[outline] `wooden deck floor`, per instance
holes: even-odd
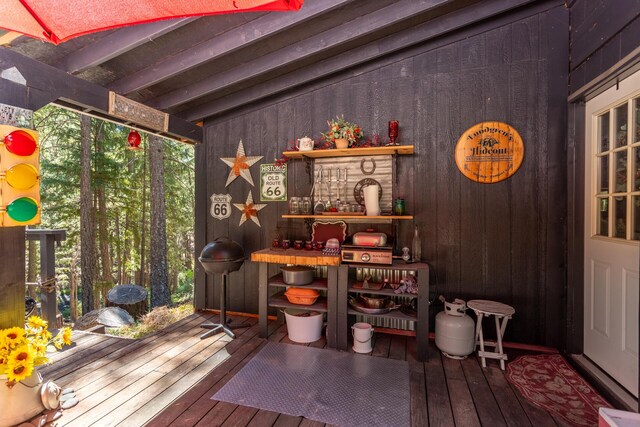
[[[83,333],[76,334],[74,347],[53,356],[54,364],[42,370],[46,379],[55,379],[60,386],[74,388],[81,403],[65,412],[56,425],[65,426],[217,426],[320,426],[324,424],[301,418],[214,401],[209,398],[232,377],[267,343],[258,337],[256,319],[235,318],[250,327],[236,330],[238,337],[232,341],[222,334],[200,341],[200,323],[217,318],[209,314],[195,314],[154,335],[138,341]],[[384,357],[409,361],[411,376],[411,417],[413,426],[565,426],[563,422],[526,402],[508,382],[495,362],[483,370],[475,357],[460,361],[443,358],[433,347],[427,364],[415,361],[415,340],[410,338],[380,334],[376,336],[372,357]],[[286,329],[283,325],[272,333],[268,340],[291,343],[286,334]],[[315,347],[325,347],[325,340],[310,344]]]

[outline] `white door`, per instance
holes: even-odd
[[[584,309],[584,354],[634,395],[638,397],[638,369],[640,234],[640,71],[586,103],[585,208]]]

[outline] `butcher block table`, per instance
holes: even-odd
[[[290,249],[274,249],[268,248],[251,253],[251,261],[259,263],[259,322],[260,336],[264,338],[268,337],[268,307],[272,306],[282,308],[289,307],[326,312],[327,316],[327,347],[336,348],[337,340],[337,314],[338,274],[341,264],[339,256],[325,255],[318,251],[314,251]],[[327,290],[326,302],[318,303],[311,306],[294,305],[280,299],[270,303],[269,296],[269,287],[286,287],[279,276],[269,277],[269,264],[282,265],[286,264],[316,266],[328,266],[327,280],[319,279],[303,287],[312,289]]]

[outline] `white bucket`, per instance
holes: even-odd
[[[302,317],[296,315],[309,312],[302,310],[286,309],[284,312],[287,326],[288,336],[291,341],[301,343],[309,343],[319,340],[321,337],[323,322],[323,314],[320,313]]]
[[[352,325],[353,344],[354,342],[353,348],[354,352],[359,353],[370,353],[372,350],[372,344],[371,340],[373,335],[374,330],[370,324],[363,322],[359,322]]]

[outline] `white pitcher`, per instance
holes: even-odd
[[[296,142],[296,147],[297,147],[299,151],[312,151],[314,148],[314,142],[311,138],[307,137],[299,138]]]

